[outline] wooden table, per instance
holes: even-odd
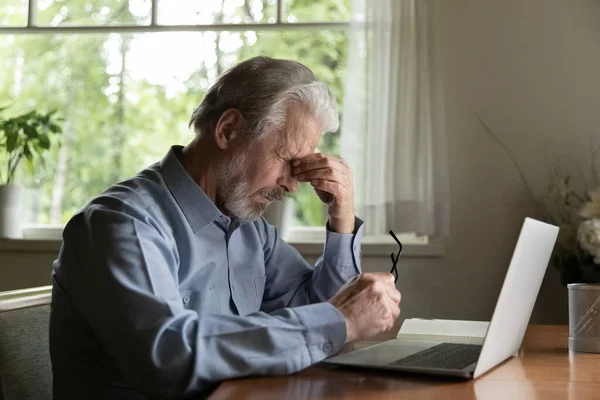
[[[278,377],[243,379],[224,382],[211,396],[209,400],[236,399],[283,399],[395,399],[421,400],[426,399],[491,399],[504,400],[537,399],[541,400],[562,399],[577,400],[600,399],[600,354],[573,353],[568,350],[568,328],[564,326],[539,326],[529,326],[519,357],[513,357],[477,380],[459,381],[452,379],[340,368],[317,365],[293,375]],[[373,340],[347,346],[343,352],[373,344]],[[394,334],[387,334],[376,341],[388,339]]]

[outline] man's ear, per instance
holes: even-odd
[[[218,147],[224,150],[231,147],[235,140],[241,138],[242,130],[244,123],[242,114],[237,109],[231,108],[222,113],[215,127],[215,141]]]

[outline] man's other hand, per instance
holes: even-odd
[[[346,321],[347,336],[346,343],[371,337],[375,335],[392,329],[395,321],[400,314],[399,304],[402,296],[395,286],[393,274],[380,272],[382,273],[367,273],[356,276],[342,287],[335,296],[330,299],[329,303],[335,306],[342,314]]]

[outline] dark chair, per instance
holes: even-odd
[[[0,292],[0,400],[52,400],[52,373],[49,352],[49,321],[51,294],[51,286],[4,292]]]

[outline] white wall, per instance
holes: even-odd
[[[0,246],[0,292],[2,291],[50,285],[51,283],[51,271],[52,263],[56,257],[57,252],[47,251],[24,252],[11,250],[2,250]]]
[[[439,0],[446,89],[452,198],[452,234],[449,240],[445,265],[419,275],[418,288],[427,293],[429,279],[437,289],[434,300],[426,300],[425,309],[440,307],[440,313],[449,316],[482,317],[490,314],[524,214],[523,202],[526,198],[521,191],[516,172],[505,155],[482,130],[474,115],[479,114],[514,152],[529,181],[537,192],[542,193],[548,185],[545,156],[556,152],[568,164],[574,160],[587,167],[589,135],[600,145],[600,2],[596,0],[449,0]],[[566,320],[566,291],[559,286],[556,272],[551,270],[547,276],[536,309],[535,317],[549,322]],[[406,285],[416,277],[406,274]]]
[[[544,152],[555,150],[567,163],[576,160],[585,166],[588,162],[588,139],[591,134],[600,143],[600,0],[437,0],[439,5],[446,89],[452,200],[452,227],[444,258],[402,259],[399,267],[403,317],[415,316],[478,319],[489,319],[523,219],[526,214],[517,175],[506,156],[485,134],[474,117],[477,112],[514,152],[533,187],[540,192],[548,185]],[[30,254],[0,252],[0,291],[14,285],[31,286],[49,283],[50,265],[55,256],[52,252]],[[560,286],[556,272],[549,270],[534,312],[533,321],[551,323],[566,322],[567,302],[565,289]],[[366,257],[363,261],[366,271],[389,270],[389,255]]]

